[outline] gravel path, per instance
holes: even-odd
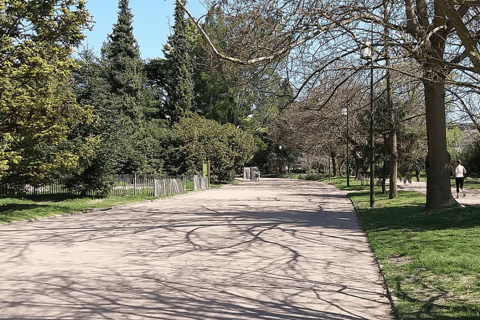
[[[259,183],[244,181],[237,185],[155,201],[76,215],[0,225],[0,319],[215,319],[286,319],[290,320],[327,319],[393,319],[381,277],[365,236],[361,230],[352,206],[345,193],[325,184],[299,180],[262,179]]]

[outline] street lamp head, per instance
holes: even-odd
[[[372,53],[371,42],[367,41],[362,49],[361,54],[363,59],[366,59],[371,60],[373,57]]]

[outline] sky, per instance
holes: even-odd
[[[173,15],[174,11],[175,0],[130,0],[130,6],[133,16],[133,33],[139,45],[142,59],[163,57],[162,49],[165,44],[170,33],[170,28],[174,23],[174,19]],[[112,33],[113,24],[117,22],[118,14],[118,0],[88,0],[86,5],[95,22],[92,31],[85,31],[87,37],[82,43],[85,48],[88,40],[88,47],[98,53],[107,37],[107,35]],[[200,0],[189,0],[187,6],[188,9],[194,16],[199,17],[206,12],[206,8],[202,5]]]

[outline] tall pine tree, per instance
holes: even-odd
[[[95,192],[99,194],[107,194],[113,181],[112,175],[120,173],[157,173],[161,171],[162,165],[158,135],[162,133],[162,124],[148,117],[154,103],[153,96],[150,89],[146,89],[146,77],[138,44],[133,34],[133,16],[130,9],[128,0],[119,0],[118,21],[114,24],[113,29],[102,49],[102,59],[96,59],[87,51],[80,56],[83,67],[76,75],[76,85],[77,101],[94,105],[96,114],[100,120],[96,127],[91,127],[91,132],[81,132],[80,135],[98,135],[101,139],[94,160],[82,159],[81,166],[76,174],[71,176],[70,185],[83,193]]]
[[[138,44],[133,34],[133,15],[129,6],[129,0],[119,0],[118,11],[118,20],[114,25],[112,34],[108,35],[108,40],[102,50],[108,73],[108,81],[111,87],[110,91],[112,95],[114,104],[120,112],[126,115],[135,121],[142,117],[143,112],[146,77],[144,69],[144,65],[140,57],[140,52]]]
[[[110,85],[110,107],[117,112],[116,120],[111,124],[115,126],[110,132],[115,132],[115,139],[110,138],[109,145],[113,145],[112,156],[115,160],[114,165],[119,173],[145,172],[158,172],[158,155],[145,153],[146,146],[151,140],[152,126],[155,127],[156,123],[150,123],[149,117],[154,103],[153,95],[146,87],[147,80],[143,62],[140,57],[140,52],[138,44],[133,34],[133,15],[129,6],[129,0],[119,0],[118,9],[118,20],[114,25],[113,30],[102,50],[108,81]],[[155,160],[156,165],[152,165],[152,156]],[[105,118],[106,122],[111,122],[111,118]]]
[[[170,36],[164,49],[164,53],[166,60],[167,68],[166,87],[167,97],[165,105],[165,111],[168,117],[170,117],[171,123],[175,123],[183,116],[193,111],[194,87],[192,72],[192,59],[190,55],[192,51],[192,41],[188,38],[187,27],[187,22],[184,16],[184,12],[181,6],[176,2],[174,15],[175,19],[175,23],[173,29],[173,35]]]

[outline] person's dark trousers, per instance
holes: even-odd
[[[464,181],[464,177],[457,177],[456,179],[455,177],[456,184],[456,188],[457,194],[459,193],[459,189],[462,189],[463,190]]]

